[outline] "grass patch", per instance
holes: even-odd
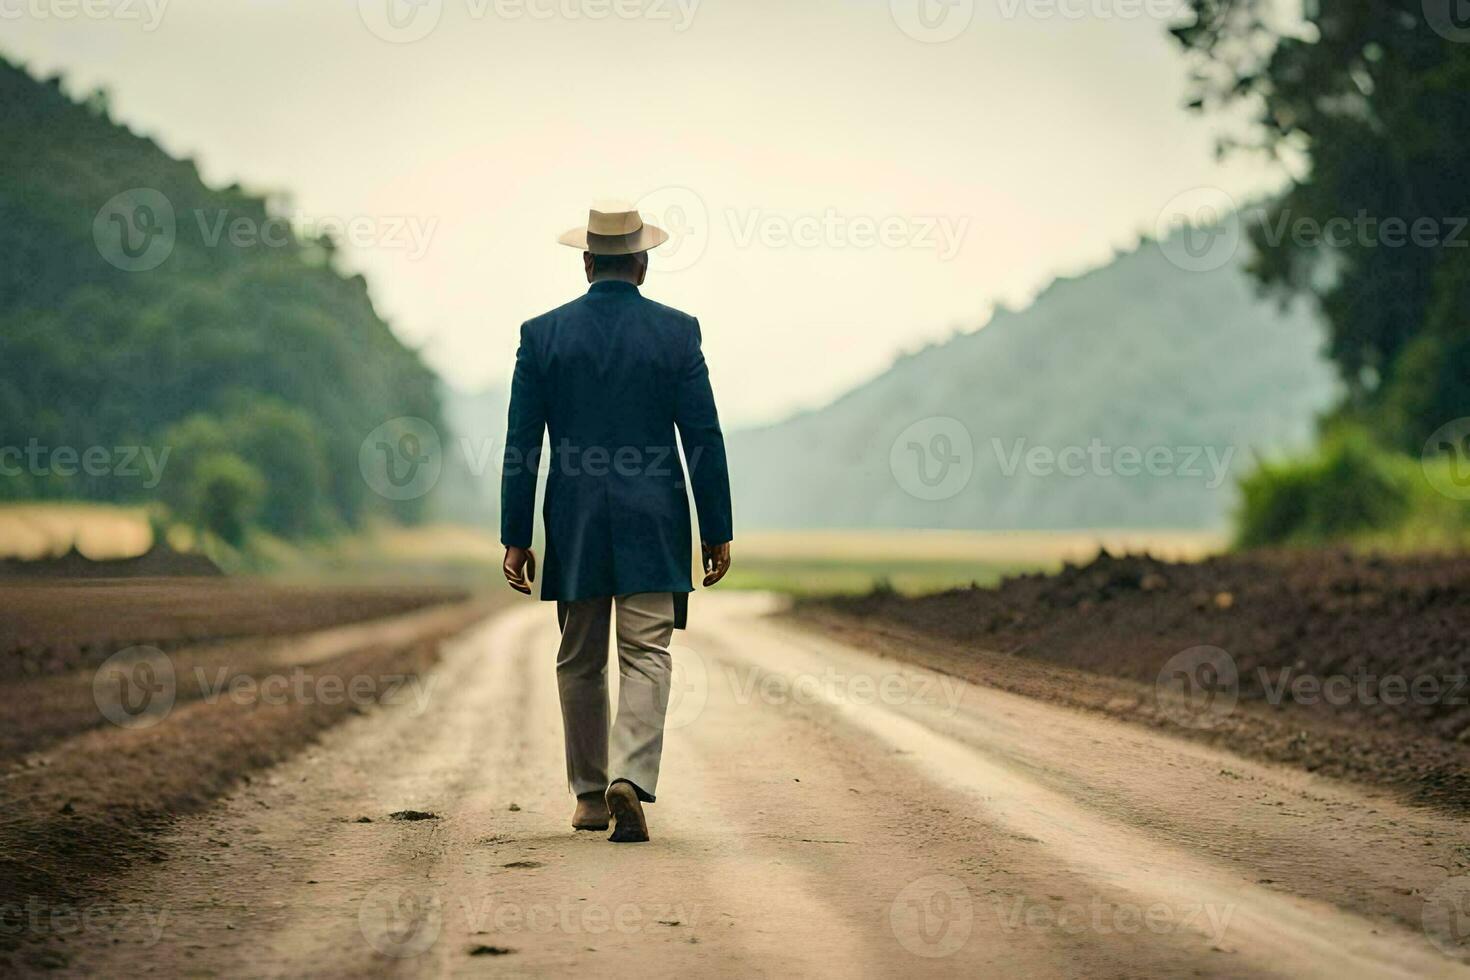
[[[1453,499],[1434,489],[1454,464],[1450,459],[1423,460],[1384,450],[1361,430],[1344,429],[1332,434],[1311,455],[1263,465],[1241,483],[1242,499],[1236,542],[1238,547],[1340,544],[1398,552],[1460,549],[1470,545],[1470,502]]]
[[[1052,567],[1040,564],[951,561],[907,561],[888,559],[818,559],[742,558],[738,557],[720,588],[772,591],[801,596],[866,594],[877,588],[886,588],[905,595],[918,595],[978,584],[984,586],[995,585],[1003,576]]]

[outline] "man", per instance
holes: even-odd
[[[628,205],[592,208],[587,226],[562,234],[560,243],[581,249],[589,290],[585,296],[523,324],[512,382],[502,486],[502,542],[506,548],[504,571],[510,586],[529,596],[537,562],[531,550],[537,477],[544,431],[550,434],[550,459],[543,512],[546,550],[541,598],[556,601],[563,632],[557,663],[569,783],[577,799],[572,825],[579,830],[604,830],[615,820],[612,842],[647,841],[648,831],[642,804],[655,799],[672,665],[668,648],[674,628],[684,628],[691,583],[690,514],[674,430],[683,446],[697,507],[706,587],[718,582],[729,569],[732,521],[725,451],[696,319],[641,296],[649,251],[669,238]],[[610,617],[615,605],[620,691],[616,718],[609,731],[606,679]]]

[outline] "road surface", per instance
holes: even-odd
[[[458,974],[650,976],[732,975],[921,976],[1467,976],[1462,870],[1470,858],[1470,830],[1459,820],[1110,720],[904,667],[767,616],[774,601],[757,595],[701,595],[693,603],[694,630],[676,635],[676,688],[650,845],[616,845],[570,829],[553,667],[557,634],[549,605],[521,603],[450,642],[420,698],[350,719],[313,747],[171,832],[166,860],[131,873],[71,946],[70,969],[118,975],[420,976]],[[435,815],[418,821],[389,817],[406,809]]]

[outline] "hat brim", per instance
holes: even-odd
[[[557,238],[560,244],[598,255],[625,255],[650,250],[668,241],[670,235],[662,229],[645,223],[642,228],[630,234],[611,236],[593,234],[585,227],[571,229]]]

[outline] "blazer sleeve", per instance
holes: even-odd
[[[675,420],[681,440],[693,488],[701,539],[710,544],[727,542],[734,538],[726,452],[706,363],[702,353],[700,327],[695,319],[677,390],[675,405]]]
[[[530,548],[533,538],[535,502],[539,461],[546,424],[545,391],[527,329],[523,324],[512,378],[501,486],[501,539],[503,545]]]

